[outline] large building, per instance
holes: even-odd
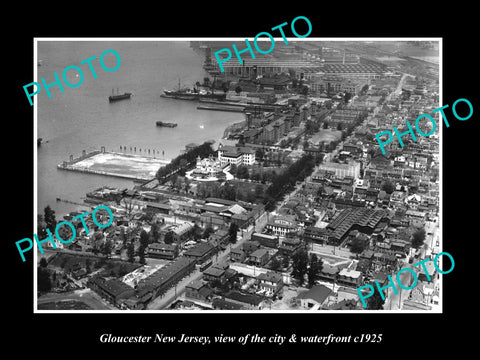
[[[118,307],[120,300],[129,298],[134,295],[135,291],[134,289],[123,282],[117,279],[112,279],[108,280],[104,278],[99,276],[95,276],[88,280],[87,285],[89,287],[97,293],[103,298]]]
[[[315,76],[311,81],[310,85],[312,91],[316,91],[321,93],[326,92],[324,93],[331,94],[341,92],[348,92],[354,95],[358,95],[362,89],[368,82],[364,80],[353,81],[340,76],[332,75],[325,75],[321,76]]]
[[[224,74],[242,77],[248,77],[255,78],[260,75],[277,74],[284,72],[288,72],[290,68],[299,71],[306,69],[312,69],[316,71],[320,70],[321,63],[315,60],[301,59],[280,59],[272,57],[263,56],[252,59],[250,53],[247,52],[241,55],[243,63],[241,65],[235,54],[227,61],[222,63]],[[214,68],[220,72],[220,68],[217,61],[213,61]],[[226,53],[219,53],[220,57]]]
[[[360,174],[360,163],[356,162],[351,163],[347,164],[343,164],[330,162],[325,162],[327,163],[322,163],[319,167],[319,171],[312,175],[312,179],[314,182],[317,178],[319,179],[323,179],[323,173],[326,172],[332,173],[338,178],[351,177],[355,179],[359,178]]]
[[[389,222],[386,210],[375,210],[364,208],[345,208],[327,227],[330,232],[328,240],[331,243],[338,245],[345,239],[351,230],[357,230],[362,233],[372,234],[376,227],[383,221]]]
[[[164,259],[171,260],[175,259],[177,257],[179,253],[178,246],[174,244],[153,243],[148,245],[147,250],[147,255],[148,257]]]
[[[319,72],[319,74],[332,75],[341,76],[346,78],[365,79],[377,79],[386,73],[386,66],[382,66],[379,64],[325,64]]]
[[[170,287],[174,285],[184,277],[186,276],[195,269],[196,259],[181,256],[169,264],[156,271],[144,279],[140,281],[137,287],[137,297],[141,298],[145,297],[146,298],[153,299],[166,292]]]
[[[362,109],[338,109],[326,118],[330,126],[335,126],[339,124],[351,125],[356,123],[362,116],[366,111]]]
[[[241,165],[250,166],[255,163],[255,152],[252,148],[248,147],[223,146],[218,149],[218,159],[222,167],[223,166],[229,164],[233,164],[237,166]]]
[[[289,233],[293,233],[298,230],[298,226],[294,216],[292,215],[278,215],[268,221],[266,225],[266,229],[271,231],[274,235],[284,237]]]
[[[215,252],[215,248],[212,244],[201,242],[203,243],[198,243],[197,245],[192,248],[188,249],[184,254],[185,257],[193,260],[197,263],[202,263],[204,262],[212,256]]]

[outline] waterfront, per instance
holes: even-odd
[[[63,94],[56,85],[51,88],[52,98],[48,98],[45,91],[40,92],[36,99],[38,103],[38,136],[45,142],[38,148],[37,177],[38,211],[42,214],[44,206],[49,205],[60,215],[76,209],[74,204],[55,202],[56,197],[80,203],[87,192],[104,185],[132,188],[132,180],[96,175],[62,171],[56,165],[69,159],[69,155],[80,156],[83,150],[87,152],[98,150],[103,146],[109,151],[121,152],[120,147],[127,146],[127,153],[142,154],[139,149],[154,149],[160,152],[160,159],[170,159],[178,155],[186,144],[220,139],[228,125],[243,120],[243,114],[197,110],[198,103],[165,98],[160,98],[163,88],[176,88],[179,77],[185,86],[189,86],[207,76],[202,67],[203,57],[189,47],[189,42],[154,41],[67,41],[39,41],[38,46],[38,58],[43,66],[38,66],[38,80],[44,77],[48,84],[54,81],[53,73],[61,74],[64,68],[94,55],[99,56],[105,49],[113,49],[119,53],[122,62],[119,69],[110,73],[105,72],[93,61],[99,78],[93,79],[85,64],[81,67],[85,70],[83,84],[76,88],[65,87]],[[120,93],[133,92],[133,98],[113,103],[108,103],[108,96],[119,87]],[[155,125],[157,120],[178,123],[177,128],[162,128]],[[66,74],[74,84],[75,71],[71,70]],[[138,149],[130,153],[130,147]]]

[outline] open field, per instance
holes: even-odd
[[[317,144],[321,142],[329,143],[333,141],[337,140],[341,138],[341,131],[336,130],[322,129],[317,133],[315,134],[310,138],[310,140],[313,144]]]

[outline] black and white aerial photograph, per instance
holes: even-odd
[[[475,12],[470,4],[378,3],[347,2],[287,3],[216,3],[143,4],[119,2],[72,7],[35,3],[15,12],[15,27],[4,21],[4,107],[2,152],[3,188],[4,281],[6,349],[34,349],[37,358],[65,355],[156,358],[169,356],[205,359],[237,355],[254,359],[310,356],[360,359],[383,355],[439,357],[453,343],[467,353],[478,340],[466,324],[474,313],[476,214],[475,167],[478,139],[478,90],[476,84]]]
[[[288,44],[279,36],[272,42],[265,36],[254,43],[240,38],[152,38],[35,38],[35,68],[38,93],[24,99],[35,104],[35,232],[41,243],[34,244],[34,312],[193,312],[360,313],[379,312],[442,313],[442,275],[454,266],[453,257],[443,251],[441,231],[442,117],[438,110],[441,106],[442,38],[289,38]],[[458,116],[468,116],[468,104],[458,103]]]

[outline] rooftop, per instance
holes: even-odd
[[[310,299],[314,300],[319,303],[323,303],[326,299],[332,292],[332,290],[327,287],[323,285],[315,285],[310,289],[306,291],[300,293],[297,297],[297,299]]]
[[[203,256],[214,248],[214,246],[208,243],[203,242],[198,244],[192,248],[187,250],[184,255],[188,257],[188,256],[197,257],[201,257]]]
[[[191,264],[194,260],[181,256],[174,261],[158,270],[153,273],[146,278],[140,281],[138,287],[141,288],[147,287],[155,289],[161,286],[173,276],[181,271]]]

